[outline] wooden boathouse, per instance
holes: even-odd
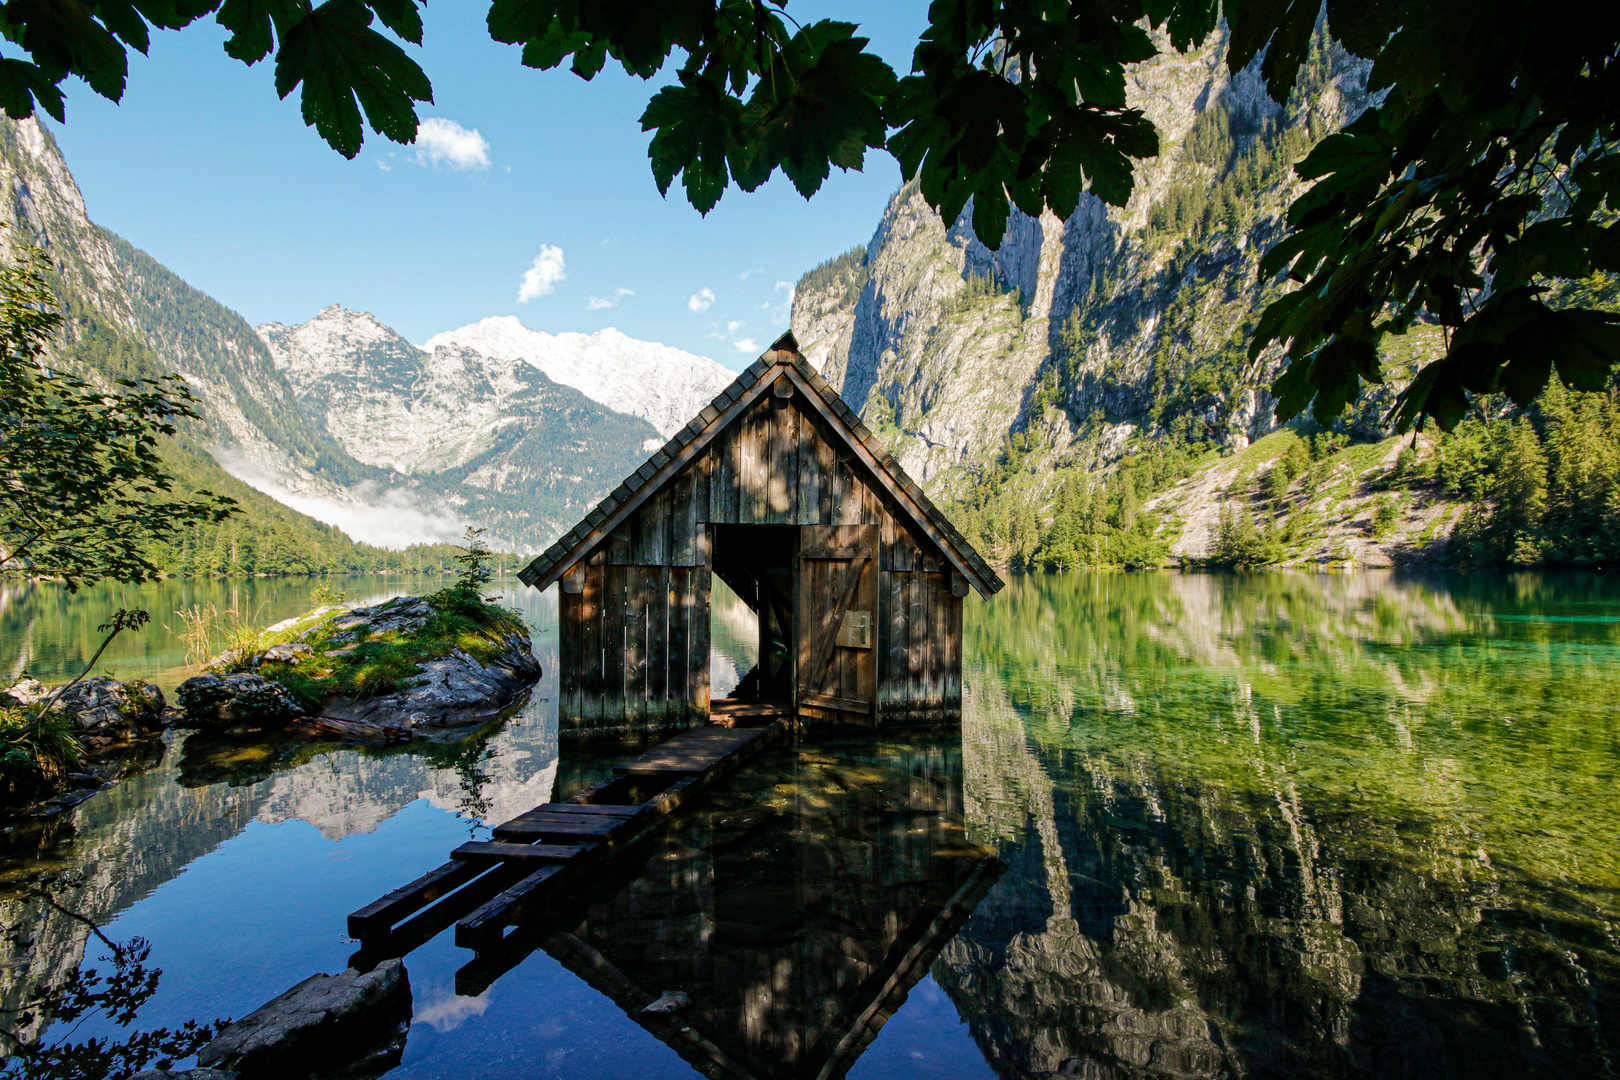
[[[962,602],[970,588],[987,598],[1004,584],[802,355],[788,333],[572,529],[519,573],[524,583],[541,590],[559,581],[559,733],[563,741],[677,731],[719,716],[790,716],[809,726],[839,722],[870,726],[948,721],[961,716]],[[759,617],[759,663],[728,700],[709,701],[711,574],[725,582]]]

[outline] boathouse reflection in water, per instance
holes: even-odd
[[[520,929],[458,972],[457,993],[474,996],[538,947],[574,972],[703,1073],[716,1078],[839,1077],[846,1073],[998,878],[1002,864],[965,838],[960,735],[906,742],[806,743],[777,750],[617,861],[613,873],[577,904]]]

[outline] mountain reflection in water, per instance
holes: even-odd
[[[396,1080],[526,1075],[836,1077],[961,1076],[1126,1078],[1611,1076],[1620,1071],[1620,642],[1620,585],[1598,575],[1108,575],[1021,578],[966,613],[965,719],[959,733],[800,743],[734,776],[638,850],[573,911],[517,931],[503,957],[474,958],[442,936],[407,957],[418,1011]],[[522,715],[457,747],[319,753],[196,742],[170,746],[161,763],[79,808],[77,831],[5,864],[3,1004],[81,961],[86,930],[22,895],[45,872],[56,896],[113,928],[151,937],[164,982],[143,1025],[245,1011],[314,971],[342,966],[346,912],[433,866],[478,827],[594,781],[613,759],[558,758],[548,676]],[[691,1001],[668,1015],[640,1011],[668,990]],[[538,642],[550,649],[550,610],[537,607]]]
[[[1485,576],[1426,579],[1269,574],[1247,578],[1111,575],[1076,585],[1061,579],[1023,579],[970,619],[965,781],[969,838],[993,848],[1010,869],[936,964],[934,973],[1003,1077],[1443,1077],[1608,1076],[1620,1071],[1620,799],[1613,782],[1619,751],[1620,589],[1602,577]]]

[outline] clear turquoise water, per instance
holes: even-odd
[[[1620,1069],[1620,585],[1599,575],[1127,574],[1023,578],[967,613],[966,709],[960,735],[802,745],[773,755],[677,822],[611,886],[484,986],[467,982],[469,955],[443,935],[408,957],[416,1014],[397,1078],[694,1076],[677,1037],[653,1031],[580,976],[576,941],[658,991],[690,991],[689,1025],[763,1075],[800,1076],[864,1005],[894,1010],[848,1067],[850,1077],[1434,1077],[1609,1076]],[[521,716],[459,749],[308,754],[175,741],[148,771],[82,805],[73,834],[17,839],[1,871],[1,1005],[85,956],[84,931],[19,894],[37,883],[120,938],[148,936],[164,980],[140,1024],[244,1013],[314,971],[338,971],[351,951],[342,916],[441,861],[448,849],[495,821],[597,776],[604,761],[557,754],[550,703],[554,639],[548,598],[513,592],[532,619],[546,676]],[[917,938],[927,972],[896,994],[849,974],[890,972],[906,920],[933,915],[985,852],[1006,866],[960,927]],[[14,598],[1,626],[33,625],[36,656],[51,647]]]

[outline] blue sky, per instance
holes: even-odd
[[[436,101],[419,112],[441,121],[438,160],[370,133],[357,159],[346,162],[302,123],[295,94],[276,99],[269,60],[249,68],[223,54],[223,32],[211,22],[155,35],[149,58],[133,54],[125,101],[114,106],[76,82],[69,85],[67,125],[48,122],[84,192],[91,216],[254,323],[305,321],[330,302],[370,312],[414,341],[491,315],[515,315],[537,330],[591,332],[612,325],[635,337],[664,342],[740,368],[786,327],[786,287],[812,265],[869,238],[900,175],[888,154],[869,154],[865,173],[835,173],[808,203],[780,176],[750,195],[733,188],[705,219],[673,189],[664,201],[653,184],[638,118],[649,96],[673,76],[642,82],[610,67],[589,84],[564,71],[538,72],[521,67],[518,47],[493,43],[483,24],[487,4],[437,1],[426,9],[425,46],[411,50],[433,81]],[[837,17],[859,23],[877,51],[903,75],[927,15],[922,0],[890,3],[796,3],[788,10],[802,23]],[[534,295],[519,303],[520,286],[529,271]]]

